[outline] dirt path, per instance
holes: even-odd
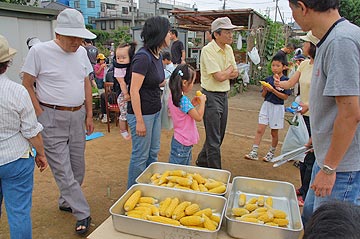
[[[114,123],[111,124],[111,133],[107,132],[106,124],[95,121],[96,131],[104,132],[105,136],[88,142],[86,147],[86,174],[83,189],[91,208],[92,224],[90,232],[98,226],[110,215],[108,210],[111,206],[126,190],[128,164],[131,151],[131,142],[123,141]],[[251,148],[257,124],[258,111],[262,102],[258,87],[251,86],[247,91],[229,99],[229,115],[226,135],[222,147],[223,168],[230,171],[232,176],[244,176],[292,182],[298,188],[300,178],[298,170],[290,163],[278,168],[273,168],[271,164],[260,161],[246,161],[243,157]],[[71,214],[59,211],[57,206],[58,190],[50,170],[43,173],[35,172],[35,183],[33,195],[33,206],[32,210],[33,226],[33,239],[64,239],[79,238],[74,231],[75,219]],[[159,161],[167,162],[172,134],[172,131],[163,131],[161,137],[161,149],[159,155]],[[0,219],[0,239],[8,239],[8,227],[5,212]],[[193,153],[194,157],[193,162],[201,149],[205,137],[203,124],[199,122],[198,126],[201,140],[199,144],[194,146]],[[259,150],[259,156],[265,155],[270,145],[270,132],[266,131]],[[285,130],[281,130],[280,135],[280,141],[284,140]],[[193,92],[199,89],[199,85],[195,85]],[[280,145],[277,150],[278,155],[280,151]]]

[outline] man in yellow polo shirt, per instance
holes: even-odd
[[[202,91],[207,97],[204,116],[204,123],[206,134],[206,140],[196,162],[197,166],[221,169],[221,157],[220,148],[225,134],[228,112],[228,98],[227,93],[230,89],[230,79],[238,78],[238,72],[234,56],[233,51],[230,45],[233,41],[233,31],[237,26],[233,25],[228,17],[222,17],[213,21],[211,25],[211,29],[213,41],[209,42],[202,50],[200,59],[201,83]]]

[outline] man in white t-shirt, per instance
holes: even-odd
[[[23,84],[29,92],[38,120],[44,127],[42,134],[44,142],[46,156],[60,191],[59,204],[59,209],[66,212],[72,212],[77,220],[75,230],[77,234],[83,234],[87,232],[91,223],[90,209],[81,188],[85,172],[85,162],[84,158],[85,144],[85,134],[84,121],[86,128],[86,134],[91,134],[94,129],[92,115],[92,95],[90,82],[88,78],[89,73],[93,70],[84,47],[80,47],[83,38],[92,39],[97,37],[85,28],[84,19],[81,13],[74,9],[65,9],[58,16],[55,31],[56,39],[47,42],[39,43],[31,48],[26,59],[22,70],[24,74]],[[37,86],[35,95],[33,85],[36,80]]]

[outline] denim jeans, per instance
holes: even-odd
[[[95,78],[95,82],[96,82],[98,90],[99,89],[103,89],[104,87],[104,80],[99,78]]]
[[[152,163],[157,161],[160,148],[161,123],[160,118],[160,112],[150,115],[143,115],[143,118],[146,129],[146,137],[141,137],[136,134],[136,118],[134,114],[127,114],[127,119],[129,127],[131,131],[132,141],[132,152],[128,172],[128,189],[134,184],[137,177]]]
[[[179,142],[173,137],[172,136],[171,149],[169,160],[169,163],[185,165],[189,165],[191,164],[192,156],[192,147],[194,146],[187,146],[183,145]]]
[[[0,166],[0,185],[5,204],[10,232],[10,239],[32,239],[32,233],[31,211],[32,201],[33,181],[34,169],[34,158],[32,157],[25,159],[21,158],[10,163]]]
[[[355,171],[351,172],[336,172],[336,180],[330,196],[324,197],[319,197],[315,196],[314,190],[310,188],[309,189],[306,197],[302,215],[302,220],[305,227],[310,218],[315,210],[323,203],[330,200],[334,200],[347,201],[355,204],[360,206],[360,200],[359,202],[360,194],[360,171]],[[316,175],[321,169],[315,161],[313,168],[310,185],[311,186]]]

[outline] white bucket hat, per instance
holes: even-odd
[[[74,9],[67,8],[61,12],[60,13],[57,18],[57,25],[55,29],[55,32],[60,35],[76,37],[81,38],[93,39],[96,38],[96,35],[92,33],[88,30],[85,27],[83,15],[78,11]]]
[[[17,51],[14,49],[9,47],[9,45],[7,40],[4,36],[0,35],[0,63],[3,63],[8,61],[15,55]]]
[[[317,43],[318,45],[319,39],[315,37],[312,33],[312,31],[310,31],[306,34],[308,35],[302,36],[299,37],[299,38],[304,41],[313,43],[316,47]]]

